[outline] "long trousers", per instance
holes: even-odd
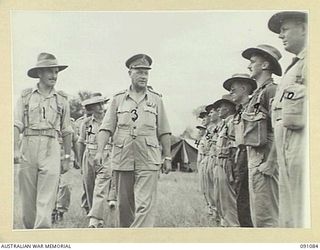
[[[119,227],[153,227],[155,220],[156,201],[157,193],[158,171],[148,170],[136,170],[134,171],[115,171],[116,185],[118,202],[119,212]]]
[[[55,206],[57,192],[59,180],[60,168],[60,145],[57,139],[45,136],[27,136],[23,138],[22,145],[22,161],[18,170],[19,190],[22,206],[22,218],[24,227],[30,229],[51,228],[51,214]]]

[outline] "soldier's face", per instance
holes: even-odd
[[[104,112],[104,103],[98,103],[89,105],[87,106],[90,106],[89,109],[93,114],[98,115],[102,115]]]
[[[202,118],[201,123],[202,124],[200,125],[207,126],[210,120],[209,116],[207,114],[206,116]]]
[[[47,68],[39,69],[38,71],[38,75],[41,83],[49,87],[53,87],[56,83],[58,75],[59,69],[56,67],[52,68]]]
[[[204,129],[198,129],[198,137],[200,137],[200,138],[204,135],[206,130]]]
[[[230,92],[232,99],[235,103],[240,104],[242,99],[246,96],[248,96],[247,90],[245,85],[240,82],[233,82],[230,88]]]
[[[231,113],[231,106],[229,104],[223,103],[217,108],[217,109],[219,117],[222,119],[224,119],[228,117]]]
[[[129,75],[132,81],[133,87],[140,89],[145,88],[146,88],[148,82],[149,72],[147,69],[132,69],[129,71]]]
[[[282,39],[283,44],[285,49],[289,52],[296,54],[296,55],[302,51],[305,45],[307,34],[306,25],[303,23],[292,20],[285,20],[281,26],[280,31],[279,38]]]
[[[250,72],[250,77],[254,79],[258,79],[261,74],[262,74],[263,70],[267,68],[269,63],[262,57],[257,55],[253,55],[252,57],[251,55],[249,66],[248,64],[248,68]]]
[[[219,119],[218,113],[215,109],[211,109],[209,113],[210,121],[214,123],[218,121]]]

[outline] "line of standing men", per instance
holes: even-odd
[[[268,26],[271,31],[278,34],[283,43],[285,50],[296,56],[283,75],[280,84],[276,85],[272,78],[273,74],[281,76],[282,70],[279,61],[282,56],[278,50],[272,46],[263,44],[252,48],[248,48],[242,52],[242,57],[250,61],[248,68],[251,74],[235,74],[224,82],[223,86],[229,93],[214,103],[206,106],[206,111],[199,114],[202,121],[202,125],[197,127],[202,135],[199,145],[198,165],[201,191],[204,195],[209,214],[214,216],[222,226],[263,227],[305,227],[309,226],[307,195],[308,197],[306,154],[306,87],[307,83],[306,76],[307,18],[307,14],[303,12],[291,11],[284,11],[273,15],[268,22]],[[214,122],[217,112],[220,119],[219,123]]]

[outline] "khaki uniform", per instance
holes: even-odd
[[[92,116],[85,119],[81,125],[79,138],[78,143],[84,143],[86,147],[83,157],[82,163],[83,175],[86,197],[90,211],[87,217],[93,217],[99,220],[103,220],[105,208],[105,204],[107,200],[115,200],[115,187],[112,183],[112,173],[110,161],[111,144],[107,145],[104,151],[104,160],[102,165],[94,165],[94,158],[97,152],[97,146],[96,137],[98,133],[101,122]]]
[[[202,163],[201,165],[203,158],[204,160],[205,154],[205,135],[200,139],[199,143],[198,152],[197,160],[197,164],[199,180],[199,184],[200,192],[203,193],[204,193],[205,187],[204,188],[204,183],[202,169]]]
[[[243,132],[244,134],[244,124],[241,118],[242,113],[247,105],[248,103],[237,106],[239,107],[234,117],[233,121],[235,133],[235,144],[237,148],[235,159],[235,167],[234,172],[235,182],[235,186],[237,205],[238,216],[239,222],[241,227],[251,227],[253,226],[251,218],[250,207],[249,195],[248,172],[248,168],[247,149],[244,143]]]
[[[55,204],[60,172],[60,146],[58,141],[59,133],[63,137],[71,133],[72,129],[70,125],[70,113],[69,106],[66,95],[61,92],[57,92],[53,89],[49,96],[43,97],[40,93],[37,86],[33,89],[26,89],[22,94],[18,101],[15,111],[14,126],[16,126],[23,135],[22,144],[22,161],[18,170],[19,185],[19,189],[22,202],[22,217],[24,226],[28,229],[37,228],[51,228],[51,214],[54,208]]]
[[[297,98],[299,94],[298,90],[307,86],[306,74],[307,70],[306,59],[306,50],[303,50],[297,57],[297,61],[284,75],[276,93],[272,107],[272,116],[275,134],[275,142],[280,173],[279,174],[279,226],[282,227],[306,227],[310,226],[310,210],[308,202],[309,190],[307,183],[308,169],[306,161],[306,129],[304,125],[307,124],[305,107],[299,108],[299,105],[305,106],[306,101],[302,98]],[[303,125],[300,128],[290,128],[289,123],[293,121],[284,121],[284,103],[285,99],[291,99],[292,108],[294,112],[298,111],[298,116],[295,117],[295,122],[301,121]],[[290,98],[290,92],[294,93]],[[285,91],[291,89],[289,93]],[[302,99],[302,103],[298,104]]]
[[[221,218],[221,222],[222,226],[233,227],[239,226],[239,223],[237,211],[236,194],[234,188],[234,172],[233,174],[234,165],[235,149],[233,119],[232,115],[225,119],[220,122],[218,126],[218,136],[216,146],[216,156],[214,172],[214,190],[216,202],[215,203],[217,207],[218,213]]]
[[[210,208],[214,210],[215,211],[217,210],[215,202],[216,198],[214,196],[214,172],[216,157],[216,143],[218,138],[217,131],[217,126],[215,125],[213,126],[208,128],[210,131],[210,142],[208,152],[208,158],[206,175],[207,177],[207,192],[206,190],[208,200],[210,204]]]
[[[161,164],[161,152],[158,138],[163,135],[171,133],[161,96],[152,90],[147,89],[142,99],[138,102],[133,98],[129,89],[121,92],[115,95],[107,111],[102,124],[100,130],[110,131],[113,136],[112,167],[116,174],[116,182],[119,210],[119,217],[120,227],[152,227],[154,224],[154,219],[158,174]]]
[[[275,161],[273,168],[274,168],[272,176],[266,175],[259,172],[258,168],[268,160],[269,155],[273,142],[273,133],[271,124],[270,109],[270,104],[275,94],[276,86],[273,82],[272,77],[264,82],[254,93],[245,111],[245,112],[258,114],[260,112],[264,114],[266,126],[260,128],[259,133],[262,139],[260,140],[266,140],[258,146],[247,146],[248,154],[249,184],[250,205],[252,221],[254,227],[278,227],[278,203],[279,199],[278,188],[278,167]],[[266,136],[261,136],[263,133]],[[259,126],[256,122],[257,128]]]

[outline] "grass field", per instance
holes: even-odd
[[[196,173],[171,172],[169,175],[161,174],[158,185],[158,190],[157,211],[155,227],[216,227],[216,222],[208,216],[203,196],[200,193],[198,189],[198,178]],[[80,206],[81,202],[82,186],[81,175],[79,170],[72,169],[73,181],[72,193],[70,209],[65,215],[63,220],[54,225],[55,228],[86,228],[88,225],[88,219],[86,216],[85,212]],[[15,188],[14,217],[13,229],[19,229],[23,228],[20,215],[21,207],[17,188]],[[115,227],[117,218],[117,211],[106,208],[106,227]],[[19,184],[15,180],[15,185]]]

